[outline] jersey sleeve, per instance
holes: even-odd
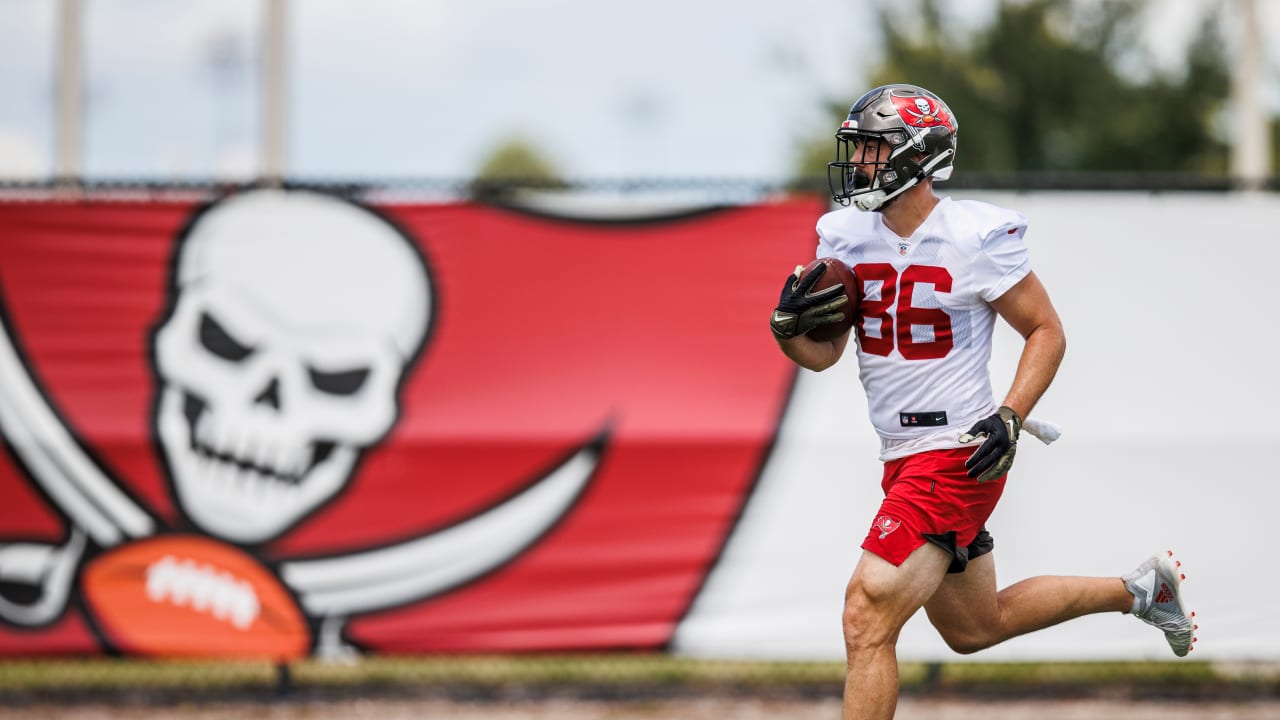
[[[826,227],[825,217],[820,219],[816,225],[816,231],[818,238],[818,242],[815,254],[815,259],[835,256],[836,252],[834,242],[828,237],[830,229]]]
[[[1031,272],[1029,253],[1023,240],[1027,227],[1027,221],[1021,214],[1009,211],[1009,216],[983,238],[981,250],[975,262],[975,268],[980,296],[987,302],[994,301]]]

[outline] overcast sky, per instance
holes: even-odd
[[[780,178],[787,174],[797,142],[827,128],[826,99],[854,100],[878,51],[872,28],[876,2],[823,0],[379,0],[295,0],[291,1],[288,174],[307,178],[467,177],[498,142],[517,135],[533,140],[565,175],[577,178],[648,177]],[[84,171],[90,177],[163,179],[252,173],[257,168],[258,110],[256,77],[260,0],[83,0],[87,100],[84,130]],[[56,0],[0,0],[0,177],[43,177],[54,167],[54,76]],[[1158,0],[1146,31],[1160,62],[1174,67],[1208,0]],[[958,22],[977,25],[990,17],[996,0],[958,0],[945,4]],[[1269,36],[1280,38],[1280,8],[1269,0],[1258,1]],[[1271,69],[1280,64],[1280,50],[1272,48]]]

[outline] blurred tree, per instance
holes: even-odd
[[[1158,73],[1137,42],[1143,0],[1000,0],[992,24],[966,33],[951,28],[934,0],[917,0],[913,3],[882,6],[879,17],[884,46],[882,60],[871,75],[870,87],[900,81],[927,87],[947,101],[960,122],[958,161],[963,172],[1052,171],[1187,172],[1222,176],[1226,171],[1227,147],[1215,134],[1215,124],[1230,92],[1228,69],[1217,13],[1211,12],[1187,52],[1185,72],[1175,75]],[[831,135],[807,144],[799,153],[804,175],[820,174],[835,152]],[[855,97],[832,104],[832,133]]]
[[[472,182],[472,193],[479,198],[488,200],[501,199],[510,195],[518,187],[535,187],[545,189],[562,189],[568,187],[566,182],[550,160],[539,151],[534,143],[523,137],[512,137],[501,142],[482,162]]]
[[[1272,119],[1270,126],[1270,145],[1272,152],[1272,159],[1270,167],[1276,169],[1280,169],[1280,117],[1276,117]]]

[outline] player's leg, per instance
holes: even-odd
[[[844,718],[891,718],[896,707],[898,685],[896,644],[902,626],[936,591],[952,564],[960,560],[965,547],[956,548],[956,537],[974,538],[1003,489],[1003,479],[977,485],[967,475],[963,463],[970,453],[963,450],[933,450],[886,461],[882,486],[886,496],[862,544],[863,553],[847,589],[843,625],[848,664],[844,700]],[[978,517],[960,528],[955,522],[972,507]]]
[[[1135,600],[1121,578],[1057,576],[1040,576],[1024,580],[997,592],[995,567],[991,552],[970,560],[964,572],[948,574],[925,605],[929,619],[950,647],[958,653],[972,653],[992,646],[1007,639],[1092,613],[1130,611]]]
[[[916,549],[897,566],[869,551],[863,552],[847,588],[843,616],[843,628],[848,662],[844,693],[843,716],[844,720],[893,718],[899,689],[896,644],[901,628],[936,590],[953,558],[933,544],[925,543]]]

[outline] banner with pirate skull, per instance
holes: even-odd
[[[766,459],[795,371],[760,333],[760,308],[771,302],[776,269],[811,251],[815,201],[793,201],[632,223],[574,221],[470,204],[363,205],[312,191],[246,190],[204,205],[175,202],[31,202],[0,204],[0,427],[6,446],[0,469],[0,654],[112,651],[142,654],[295,657],[304,653],[472,651],[663,647],[702,586]],[[714,322],[702,320],[693,308],[718,308]]]

